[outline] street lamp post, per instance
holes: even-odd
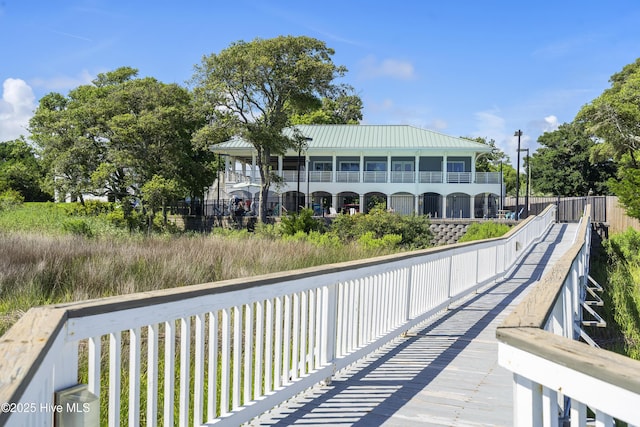
[[[520,148],[522,132],[520,129],[513,134],[518,137],[517,162],[516,177],[516,212],[515,210],[516,220],[520,219],[519,218],[519,176],[520,170],[519,172],[520,164]]]
[[[308,137],[302,137],[298,141],[298,147],[297,170],[297,181],[296,204],[296,213],[299,213],[300,207],[300,175],[301,157],[301,153],[302,149],[306,147],[309,141],[312,141],[312,138]]]
[[[529,148],[525,148],[523,149],[519,149],[519,152],[525,152],[527,153],[526,158],[527,178],[526,182],[525,203],[525,218],[528,217],[529,213],[529,188],[530,174],[529,176],[530,168],[530,153]]]

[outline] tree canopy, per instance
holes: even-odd
[[[640,146],[640,58],[633,63],[626,65],[620,72],[613,75],[610,79],[611,87],[607,89],[597,98],[583,107],[575,119],[584,122],[588,132],[597,138],[598,144],[593,147],[591,158],[594,162],[614,160],[618,165],[617,179],[610,180],[609,185],[631,217],[640,218],[640,165],[638,161]]]
[[[590,155],[596,144],[587,132],[583,123],[577,121],[575,122],[562,124],[557,130],[545,133],[537,139],[541,147],[532,156],[530,161],[531,165],[532,184],[535,190],[544,194],[571,196],[585,196],[589,194],[608,194],[607,180],[615,175],[615,164],[609,160],[592,163]]]
[[[11,141],[0,142],[0,193],[9,190],[13,190],[21,194],[25,201],[44,201],[50,199],[50,195],[43,191],[44,183],[44,170],[41,159],[37,157],[34,149],[22,138]]]
[[[100,75],[89,85],[82,85],[69,92],[68,96],[51,93],[42,98],[30,124],[33,141],[40,146],[44,157],[51,166],[51,174],[59,191],[81,198],[83,193],[108,196],[112,200],[121,201],[126,212],[134,198],[143,200],[142,187],[157,176],[171,183],[171,188],[180,188],[183,195],[200,196],[213,179],[213,173],[209,165],[213,156],[211,151],[194,147],[191,142],[192,133],[203,123],[193,112],[191,94],[179,85],[162,83],[153,78],[137,78],[137,69],[123,67]]]
[[[225,141],[234,136],[240,136],[255,148],[257,154],[256,161],[261,180],[259,215],[261,221],[266,221],[266,205],[269,188],[274,178],[268,166],[272,155],[284,154],[287,149],[302,145],[305,135],[294,134],[292,138],[283,135],[283,129],[291,125],[293,114],[306,114],[317,109],[318,104],[330,103],[351,92],[350,87],[334,82],[345,74],[347,68],[333,64],[331,57],[335,52],[323,42],[309,37],[280,36],[272,39],[256,39],[250,42],[240,41],[233,43],[219,53],[203,57],[200,64],[196,65],[192,82],[195,99],[200,112],[206,119],[206,124],[197,133],[195,139],[204,147]],[[327,111],[339,111],[340,104],[327,106]]]

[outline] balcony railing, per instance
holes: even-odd
[[[356,171],[337,171],[336,174],[336,182],[355,183],[360,182],[360,172]]]
[[[419,182],[422,183],[442,183],[443,181],[443,173],[438,171],[420,171],[419,174]]]
[[[372,171],[363,171],[363,182],[370,183],[415,183],[417,178],[419,183],[434,183],[467,184],[471,183],[486,184],[500,184],[501,176],[500,172],[475,172],[475,181],[471,181],[473,174],[469,172],[451,172],[445,173],[438,171],[404,171],[400,172]],[[334,171],[312,171],[308,172],[301,170],[299,176],[299,182],[306,182],[307,178],[311,182],[333,182]],[[344,183],[360,183],[360,171],[336,171],[335,176],[335,182]],[[294,170],[285,170],[280,173],[285,183],[292,183],[298,182],[298,172]],[[227,183],[246,182],[249,178],[243,174],[230,172],[227,177]],[[259,183],[261,179],[257,178],[252,182]]]
[[[394,183],[415,183],[416,175],[414,171],[392,171],[391,174],[391,182]]]
[[[450,183],[471,183],[471,176],[472,176],[471,172],[447,172],[447,182]]]
[[[364,182],[379,183],[386,183],[387,181],[387,172],[385,171],[365,171],[364,174]]]

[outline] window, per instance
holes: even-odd
[[[379,172],[387,171],[386,170],[386,162],[382,161],[367,161],[366,164],[366,171]]]
[[[410,172],[414,171],[414,161],[393,161],[392,165],[393,167],[393,171],[396,172]]]
[[[465,172],[465,165],[464,161],[448,161],[447,164],[447,172]]]
[[[355,172],[359,171],[359,164],[358,162],[346,161],[341,161],[340,164],[340,171],[347,172]]]
[[[332,162],[330,161],[314,161],[313,166],[313,171],[317,171],[320,172],[325,171],[329,172],[332,171]]]

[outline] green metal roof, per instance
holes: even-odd
[[[308,143],[308,149],[327,149],[338,150],[347,149],[351,150],[356,149],[397,149],[401,150],[410,149],[445,149],[466,150],[477,152],[491,152],[491,147],[487,145],[462,138],[454,137],[440,133],[407,125],[299,125],[297,127],[302,135],[311,139]],[[214,146],[216,151],[252,148],[250,144],[240,138],[235,138],[229,141]],[[285,134],[292,135],[292,129],[285,129]]]

